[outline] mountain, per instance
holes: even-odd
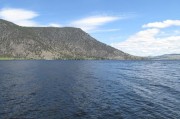
[[[164,55],[152,57],[149,58],[152,60],[180,60],[180,54],[166,54]]]
[[[112,59],[123,60],[142,59],[139,57],[133,56],[125,53],[112,47],[98,41],[82,30],[78,28],[66,27],[62,28],[48,27],[22,27],[10,22],[3,20],[0,19],[0,57],[3,58],[15,58],[20,59],[18,58],[27,59]]]

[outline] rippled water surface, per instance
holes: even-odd
[[[0,118],[24,118],[47,119],[99,119],[180,119],[180,61],[0,61]]]

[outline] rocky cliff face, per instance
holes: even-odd
[[[136,59],[141,59],[138,57],[132,56],[114,48],[98,41],[85,32],[78,28],[66,27],[62,28],[44,27],[22,27],[14,24],[10,22],[4,20],[0,20],[0,57],[20,58],[29,59],[113,59],[124,60],[129,59],[127,60]]]

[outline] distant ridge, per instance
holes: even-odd
[[[164,54],[164,55],[152,57],[149,59],[154,60],[180,60],[180,54]]]
[[[0,58],[31,59],[45,59],[49,60],[54,59],[107,59],[126,60],[130,60],[143,59],[140,57],[138,57],[130,55],[114,48],[98,41],[85,32],[79,28],[67,27],[62,28],[48,27],[22,27],[7,21],[0,19]]]

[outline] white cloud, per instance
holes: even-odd
[[[2,8],[4,9],[0,9],[0,18],[4,19],[5,20],[9,21],[21,26],[32,26],[34,27],[39,26],[44,27],[48,26],[53,27],[61,27],[63,26],[57,23],[51,23],[47,25],[43,25],[36,22],[34,19],[35,18],[38,16],[39,16],[39,14],[33,11],[24,9],[14,8]]]
[[[4,8],[0,10],[0,18],[5,19],[3,20],[7,20],[22,26],[36,26],[38,25],[35,21],[31,20],[39,15],[36,13],[36,12],[28,10],[23,9],[11,8]]]
[[[180,20],[166,20],[162,22],[156,22],[150,23],[143,25],[143,28],[166,28],[172,26],[180,26]]]
[[[91,33],[95,33],[104,32],[102,33],[107,32],[111,32],[120,31],[120,29],[100,29],[96,30],[90,31]]]
[[[77,27],[82,29],[86,31],[98,30],[97,29],[98,27],[110,22],[115,21],[121,18],[113,16],[89,16],[91,17],[84,18],[71,22],[70,25],[71,26]]]
[[[51,23],[47,26],[54,27],[62,27],[63,25],[56,23]]]
[[[97,29],[101,26],[106,24],[107,23],[120,19],[124,18],[125,17],[119,18],[121,17],[111,16],[101,16],[103,15],[96,16],[92,16],[84,18],[74,21],[71,22],[67,24],[62,25],[58,23],[53,23],[45,24],[41,24],[35,21],[34,18],[38,17],[40,15],[37,12],[29,10],[17,8],[2,8],[4,9],[0,9],[0,18],[14,23],[21,26],[31,26],[35,27],[37,26],[44,27],[48,26],[53,27],[59,27],[68,26],[77,27],[89,32],[108,32],[117,31],[117,29]]]
[[[176,35],[174,34],[170,35],[169,33],[166,37],[166,35],[163,36],[165,37],[157,37],[162,33],[162,29],[160,28],[166,28],[172,26],[172,23],[171,25],[169,24],[167,25],[166,23],[171,23],[169,22],[161,22],[166,24],[149,24],[148,27],[152,27],[153,25],[153,28],[148,29],[140,31],[137,33],[131,36],[126,40],[122,42],[118,43],[112,43],[111,45],[116,48],[128,53],[139,56],[154,56],[158,55],[176,53],[180,53],[180,35],[178,30],[176,30]],[[175,26],[179,26],[178,22],[176,22]],[[159,22],[155,22],[153,23],[157,23]],[[179,20],[174,20],[177,21]],[[142,25],[145,26],[147,25]],[[165,32],[163,33],[165,34]]]

